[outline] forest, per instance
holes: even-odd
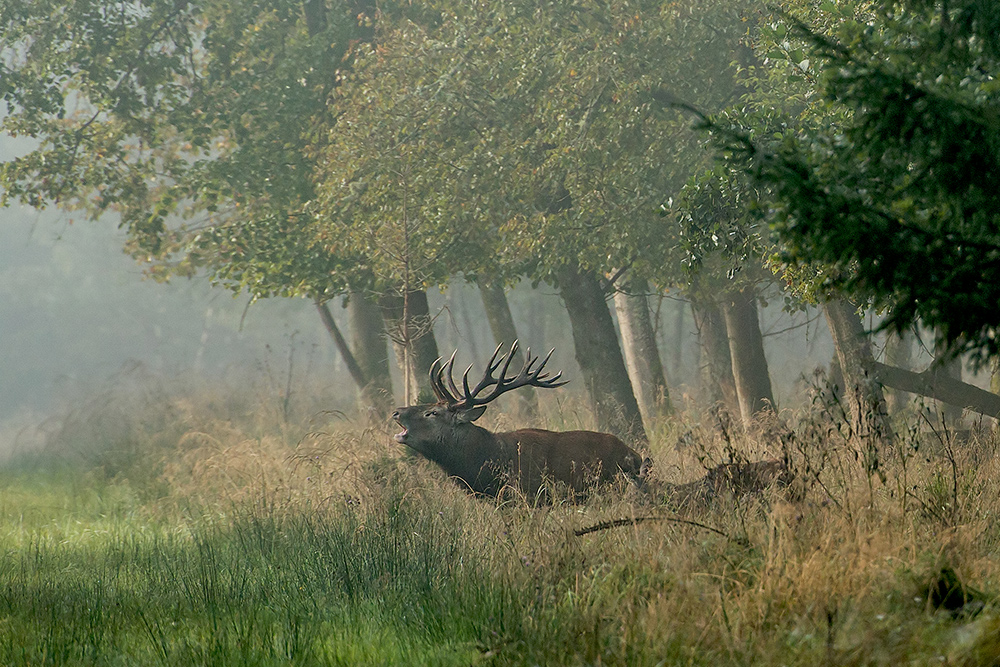
[[[647,0],[374,2],[369,0],[8,0],[0,4],[0,204],[7,210],[56,210],[77,220],[72,239],[110,221],[139,275],[174,300],[144,306],[133,329],[160,345],[162,317],[173,335],[191,339],[195,373],[123,372],[46,420],[39,443],[0,462],[0,660],[5,664],[918,664],[995,665],[1000,657],[998,490],[1000,385],[1000,15],[989,0]],[[481,418],[485,402],[522,384],[477,422],[491,433],[531,427],[612,435],[519,435],[518,462],[532,447],[586,451],[626,473],[584,494],[551,452],[536,459],[550,479],[485,491],[407,435],[443,409],[456,424]],[[287,353],[222,365],[204,362],[211,307],[200,326],[179,322],[192,283],[242,300],[244,313],[215,315],[235,356],[248,312],[311,323],[327,350],[303,360],[293,334]],[[25,292],[57,283],[19,275],[27,260],[3,252],[0,313],[52,327],[79,289],[28,300]],[[113,336],[124,309],[100,305],[58,339],[84,357],[87,336]],[[27,327],[6,341],[23,356],[0,404],[16,405],[37,366]],[[264,345],[275,321],[247,337]]]

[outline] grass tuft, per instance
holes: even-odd
[[[682,414],[655,426],[649,452],[656,462],[650,490],[603,494],[584,503],[537,507],[472,499],[430,464],[405,454],[379,426],[354,417],[308,410],[281,396],[153,385],[107,396],[68,415],[43,452],[13,460],[0,472],[0,665],[367,665],[402,664],[802,665],[995,664],[1000,616],[995,596],[1000,587],[1000,494],[996,437],[983,431],[962,442],[914,427],[879,449],[881,475],[872,475],[859,445],[823,410],[785,415],[747,430],[713,415]],[[796,494],[777,488],[754,494],[718,494],[709,502],[673,507],[655,485],[690,483],[716,464],[784,457],[798,476]],[[586,410],[571,398],[545,405],[547,426],[586,427]]]

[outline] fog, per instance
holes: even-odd
[[[292,298],[261,300],[251,304],[249,297],[211,286],[205,278],[176,279],[164,285],[143,277],[143,267],[122,252],[124,236],[113,220],[85,221],[59,210],[39,212],[21,206],[0,211],[0,329],[5,351],[0,366],[4,386],[0,396],[1,447],[9,451],[24,427],[43,422],[128,374],[230,381],[249,374],[293,375],[291,382],[326,387],[333,407],[347,408],[356,400],[354,387],[310,301]],[[801,377],[829,360],[833,350],[824,322],[812,312],[791,317],[770,303],[760,315],[777,402],[784,407],[796,403]],[[457,349],[461,366],[488,358],[493,346],[477,290],[459,281],[443,292],[433,289],[429,295],[439,347],[444,354]],[[520,285],[510,293],[511,308],[525,343],[543,351],[556,347],[551,364],[572,380],[578,377],[568,319],[555,289]],[[674,294],[649,300],[659,318],[657,335],[670,386],[678,400],[696,390],[698,358],[696,334],[687,303]],[[330,304],[338,321],[346,328],[345,314],[339,301]],[[394,368],[397,395],[402,382]]]
[[[5,352],[0,358],[3,389],[0,393],[0,420],[8,448],[16,426],[38,421],[99,390],[119,374],[141,372],[168,377],[186,373],[218,378],[236,369],[286,365],[290,353],[296,349],[301,366],[318,375],[332,375],[339,364],[310,303],[296,298],[249,304],[249,297],[210,287],[205,280],[175,280],[165,285],[143,278],[142,267],[122,252],[124,235],[111,220],[73,222],[71,214],[55,211],[38,212],[17,207],[0,212],[0,333]]]
[[[53,420],[127,376],[209,382],[235,388],[251,377],[270,378],[277,391],[321,391],[331,409],[351,410],[357,399],[355,387],[310,301],[291,297],[251,302],[250,296],[212,287],[206,278],[176,279],[165,285],[146,278],[142,266],[121,251],[126,237],[113,218],[91,221],[55,208],[42,211],[16,206],[0,211],[0,334],[6,352],[0,359],[0,454],[30,446],[39,436],[33,427]],[[790,315],[782,310],[780,296],[761,308],[760,317],[771,378],[778,407],[797,407],[804,398],[803,385],[816,367],[827,365],[834,351],[824,320],[814,310]],[[579,378],[569,321],[557,291],[549,286],[521,284],[509,293],[510,306],[523,343],[541,352],[556,348],[549,366],[573,381]],[[650,298],[663,363],[674,402],[689,407],[698,403],[701,361],[689,304],[676,292]],[[460,368],[476,362],[480,368],[494,346],[477,290],[460,279],[444,290],[431,289],[428,295],[440,352],[446,355],[457,349]],[[25,150],[26,144],[7,138],[0,139],[0,154],[5,160]],[[329,304],[344,331],[347,317],[340,301]],[[400,373],[392,367],[396,400],[402,400]],[[580,381],[562,391],[583,392]]]

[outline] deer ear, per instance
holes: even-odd
[[[487,406],[484,405],[464,410],[460,410],[456,412],[456,421],[461,423],[472,422],[476,420],[482,416],[486,410]]]

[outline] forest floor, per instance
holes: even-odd
[[[831,408],[781,416],[749,433],[715,418],[684,413],[654,425],[650,448],[656,478],[644,492],[624,485],[579,504],[558,503],[540,508],[475,499],[391,441],[391,427],[274,398],[237,396],[221,390],[132,389],[103,395],[65,416],[43,450],[14,457],[0,469],[0,664],[7,665],[931,665],[996,665],[1000,657],[1000,460],[996,438],[987,432],[963,436],[915,415],[897,418],[898,438],[873,450],[852,436]],[[756,460],[785,455],[800,477],[802,499],[790,500],[785,488],[673,508],[657,484],[695,480],[711,465],[735,459]],[[585,407],[569,402],[545,406],[543,422],[552,428],[586,426]],[[576,532],[612,519],[647,519],[577,536]],[[502,413],[493,423],[515,422]]]

